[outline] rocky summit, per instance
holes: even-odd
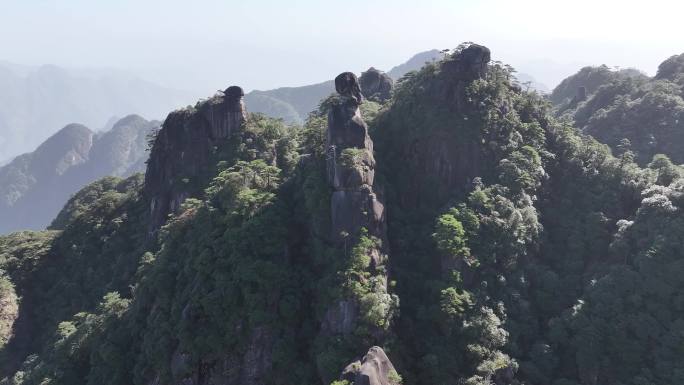
[[[391,77],[385,73],[372,67],[362,73],[359,79],[359,84],[363,94],[366,99],[374,100],[382,102],[390,99],[394,83]]]
[[[241,128],[247,117],[243,101],[244,93],[240,87],[230,86],[222,93],[191,108],[174,112],[168,116],[154,141],[150,155],[145,176],[145,193],[150,202],[150,231],[155,231],[165,223],[168,215],[177,211],[184,200],[191,196],[197,196],[202,184],[208,181],[213,166],[212,157],[221,142],[224,141]]]

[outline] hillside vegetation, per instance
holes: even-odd
[[[664,154],[677,164],[684,164],[684,54],[673,56],[660,64],[657,74],[651,78],[635,70],[624,70],[614,71],[605,66],[595,67],[585,67],[576,74],[564,80],[553,92],[550,98],[556,106],[556,114],[567,118],[584,132],[609,145],[614,153],[620,154],[631,151],[637,163],[643,166],[652,161],[655,155]]]

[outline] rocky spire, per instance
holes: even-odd
[[[361,115],[359,105],[363,99],[357,77],[352,73],[346,72],[339,75],[335,80],[336,88],[340,96],[339,100],[331,106],[328,116],[327,153],[328,180],[333,189],[331,205],[333,228],[333,239],[339,239],[347,234],[356,234],[363,227],[378,238],[384,238],[385,227],[384,206],[379,200],[373,190],[375,165],[373,153],[373,143],[368,134],[368,128]]]
[[[245,93],[240,86],[230,86],[224,92],[222,100],[220,98],[218,103],[213,103],[205,104],[201,110],[206,119],[211,123],[211,134],[214,139],[226,138],[233,132],[238,129],[246,119],[246,111],[243,99]]]
[[[216,149],[243,126],[247,117],[243,99],[244,91],[239,86],[230,86],[223,93],[199,104],[195,107],[175,111],[169,114],[157,136],[152,147],[145,177],[145,195],[150,203],[150,232],[153,233],[165,223],[168,215],[178,210],[183,201],[189,197],[198,196],[212,166],[211,156]]]
[[[375,346],[370,348],[368,352],[363,358],[348,365],[344,370],[340,378],[344,381],[351,385],[401,385],[401,378],[395,369],[393,365],[382,348]]]
[[[368,134],[368,128],[361,115],[359,106],[363,99],[357,77],[351,73],[347,72],[339,75],[335,80],[336,88],[340,97],[333,99],[328,115],[327,156],[328,182],[332,189],[331,202],[332,241],[341,249],[345,250],[344,258],[353,258],[349,251],[356,245],[360,245],[363,238],[372,240],[363,244],[363,251],[369,258],[366,266],[358,267],[364,270],[364,278],[358,284],[367,286],[367,294],[386,302],[387,306],[382,309],[384,318],[388,320],[382,327],[365,319],[361,311],[359,294],[345,290],[341,296],[328,305],[328,309],[321,322],[321,333],[322,337],[349,338],[360,329],[374,340],[381,342],[387,334],[389,325],[397,299],[388,294],[386,261],[387,263],[385,208],[374,189],[375,161],[373,154],[373,143]],[[324,381],[332,380],[324,377]]]

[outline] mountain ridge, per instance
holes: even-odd
[[[161,124],[157,120],[149,122],[137,115],[129,115],[116,122],[111,130],[99,134],[80,124],[69,124],[50,137],[33,151],[19,156],[0,168],[0,233],[6,233],[10,231],[45,228],[66,202],[70,195],[76,192],[89,183],[107,175],[126,176],[143,171],[147,157],[147,136]]]
[[[0,64],[0,158],[13,157],[37,147],[39,143],[54,133],[54,127],[62,127],[72,122],[81,122],[87,126],[99,129],[113,116],[122,116],[133,113],[154,117],[161,117],[169,110],[184,105],[194,98],[188,92],[169,89],[141,79],[122,71],[106,70],[72,70],[53,65],[47,65],[34,67]]]

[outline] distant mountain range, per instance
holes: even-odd
[[[133,113],[148,117],[163,118],[168,111],[186,105],[195,98],[190,93],[166,88],[146,81],[126,73],[112,70],[73,70],[50,65],[35,67],[22,66],[0,62],[0,164],[15,156],[32,150],[59,128],[73,122],[78,122],[99,131],[114,116],[123,116]]]
[[[254,90],[245,95],[245,104],[250,112],[259,112],[271,117],[282,118],[285,122],[299,124],[303,123],[309,113],[316,108],[321,100],[334,92],[334,82],[330,80],[320,83],[297,87],[283,87],[264,91]],[[442,51],[435,49],[416,54],[405,62],[390,69],[387,74],[396,81],[409,72],[418,70],[423,67],[425,63],[441,59],[444,55]],[[518,72],[517,77],[520,83],[529,85],[529,87],[543,93],[547,93],[551,90],[545,85],[537,81],[530,75]]]
[[[40,229],[46,227],[59,211],[70,196],[88,183],[105,176],[125,176],[144,171],[147,157],[147,136],[161,125],[159,121],[148,121],[137,115],[129,115],[115,123],[109,131],[97,133],[82,124],[69,124],[50,137],[33,152],[21,155],[0,168],[0,234],[23,229]]]
[[[270,117],[281,118],[286,122],[299,124],[303,123],[309,113],[314,110],[322,99],[334,92],[334,81],[329,81],[298,87],[285,87],[264,91],[255,90],[245,95],[245,103],[249,111],[262,113]],[[396,81],[408,72],[420,69],[427,62],[440,59],[443,55],[441,51],[434,49],[416,54],[406,62],[392,68],[386,73]]]

